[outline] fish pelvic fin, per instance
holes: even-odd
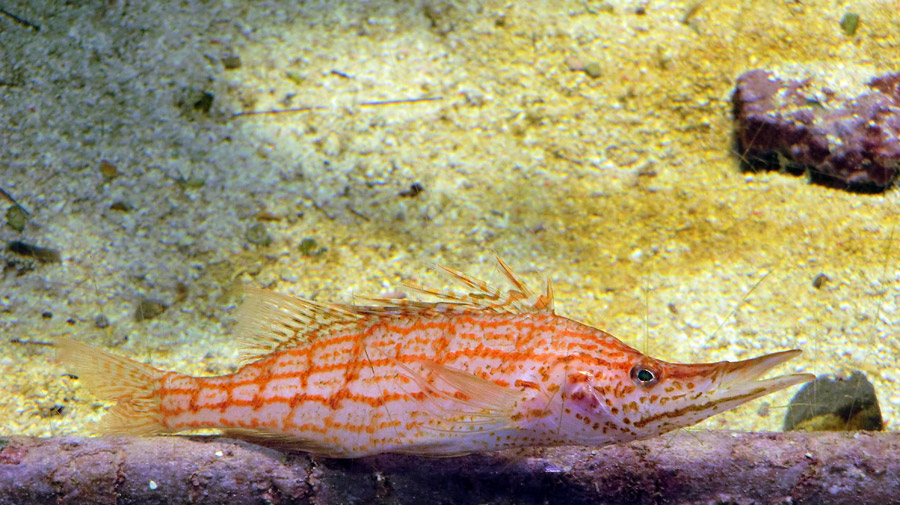
[[[116,402],[100,423],[100,429],[104,434],[145,436],[169,431],[163,426],[160,408],[160,400],[157,394],[164,372],[153,367],[68,338],[58,338],[53,342],[58,357],[67,368],[78,377],[79,382],[101,400]]]

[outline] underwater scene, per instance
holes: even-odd
[[[732,432],[900,430],[900,269],[900,209],[895,180],[900,171],[900,10],[894,0],[837,1],[711,0],[498,1],[460,0],[236,1],[0,1],[0,417],[0,485],[26,457],[28,444],[98,435],[149,435],[190,429],[185,444],[224,426],[230,438],[199,438],[219,457],[233,446],[261,459],[301,461],[326,473],[325,488],[356,474],[376,491],[352,495],[358,502],[411,503],[425,496],[380,474],[432,472],[453,480],[453,461],[420,457],[477,453],[469,461],[502,476],[538,461],[554,476],[591,468],[603,447],[647,438],[649,458],[682,444],[733,444]],[[365,443],[332,427],[314,441],[260,431],[256,420],[212,423],[149,418],[133,395],[212,387],[211,383],[153,370],[208,377],[250,372],[244,365],[329,335],[400,319],[414,321],[356,354],[362,373],[403,375],[402,384],[380,383],[373,413],[347,414],[371,420],[393,390],[432,407],[396,406],[378,417],[402,441]],[[400,348],[433,337],[437,321],[440,339],[474,325],[503,344],[509,328],[542,327],[550,339],[516,344],[517,354],[458,355],[459,362],[431,356],[416,369]],[[584,417],[597,435],[562,434],[567,399],[579,400],[581,389],[547,389],[515,371],[569,359],[577,346],[604,357],[601,372],[549,367],[545,378],[588,390],[586,411],[607,412],[609,429]],[[694,395],[642,415],[660,396],[655,383],[676,378]],[[427,498],[447,503],[517,503],[521,496],[492,493]],[[416,414],[438,417],[426,445],[417,445]],[[554,430],[508,431],[531,412]],[[565,500],[602,502],[599,483],[593,482]],[[409,454],[365,467],[351,459],[385,452]],[[514,410],[530,402],[514,394],[539,389],[544,407]],[[482,453],[505,448],[540,451],[493,460]],[[103,502],[94,496],[56,493],[58,503]],[[552,484],[531,481],[528,492],[546,501]],[[609,502],[664,503],[651,492]],[[283,489],[265,499],[270,503],[303,502]],[[544,446],[580,446],[577,453],[552,453],[544,460]],[[746,503],[813,503],[790,495]],[[322,406],[336,411],[342,399],[325,390]],[[469,437],[475,425],[491,429],[491,439]],[[22,496],[0,494],[0,503],[31,503]],[[675,365],[751,361],[702,369]],[[339,362],[351,351],[338,346],[329,359]],[[153,438],[127,442],[151,451]],[[155,477],[140,492],[161,491]],[[180,495],[196,504],[213,495]]]

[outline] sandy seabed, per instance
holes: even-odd
[[[797,347],[805,354],[781,368],[786,372],[841,373],[862,369],[874,383],[889,430],[900,427],[897,362],[900,284],[897,190],[866,196],[809,184],[806,178],[776,173],[741,173],[732,140],[731,94],[736,76],[757,67],[811,78],[851,96],[872,76],[900,70],[900,18],[895,1],[786,3],[773,1],[628,2],[356,1],[65,2],[7,1],[2,8],[41,27],[37,29],[0,15],[0,186],[29,213],[23,231],[0,225],[0,239],[59,249],[61,263],[39,263],[5,250],[0,285],[0,331],[4,340],[71,336],[165,368],[198,374],[229,373],[236,363],[233,286],[247,282],[310,298],[349,302],[355,294],[383,294],[402,289],[402,281],[436,282],[427,265],[440,262],[497,280],[491,258],[497,253],[534,285],[552,279],[560,313],[602,328],[658,358],[687,362],[742,358]],[[45,348],[2,344],[0,359],[0,435],[88,434],[105,407],[58,368]],[[707,421],[703,426],[750,430],[778,430],[791,390]],[[842,31],[839,20],[851,10],[862,19],[854,36]],[[144,300],[166,310],[142,321],[134,316]],[[275,109],[312,109],[280,114],[235,115]]]

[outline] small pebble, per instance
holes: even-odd
[[[6,222],[8,226],[18,232],[22,232],[26,226],[27,216],[23,209],[18,205],[13,205],[6,211]]]
[[[311,256],[317,254],[317,243],[315,239],[307,237],[302,239],[299,245],[299,249],[300,253],[304,256]]]
[[[860,20],[860,16],[856,13],[848,12],[842,18],[840,22],[840,26],[846,35],[851,36],[855,35]]]
[[[240,68],[243,65],[239,56],[235,54],[231,54],[226,56],[222,60],[223,65],[226,70],[232,70]]]
[[[599,63],[595,61],[587,63],[584,67],[585,74],[594,79],[598,78],[602,75],[602,71]]]
[[[121,212],[128,212],[134,209],[129,203],[120,200],[115,202],[110,205],[110,210]]]
[[[194,110],[199,111],[203,113],[208,113],[211,109],[214,99],[214,94],[208,91],[204,91],[193,104]]]
[[[117,177],[119,174],[116,167],[111,163],[105,160],[101,160],[100,165],[100,171],[102,175],[110,179]]]
[[[630,258],[632,262],[639,263],[643,260],[644,253],[642,250],[638,248],[639,249],[635,249],[629,257]]]
[[[821,289],[830,279],[826,274],[820,273],[814,278],[813,283],[813,287],[817,289]]]
[[[286,70],[285,73],[286,78],[292,82],[297,85],[302,85],[305,80],[304,76],[298,72],[290,70]]]
[[[246,238],[249,243],[256,245],[267,246],[271,244],[273,240],[266,228],[262,223],[256,223],[249,228],[246,233]]]
[[[109,322],[105,315],[101,314],[94,317],[94,327],[101,329],[105,328],[109,326]]]
[[[183,185],[188,188],[195,189],[203,187],[205,184],[205,179],[197,175],[192,175],[182,181]]]
[[[196,113],[204,114],[208,114],[213,104],[215,96],[211,92],[201,89],[193,87],[184,87],[176,95],[175,104],[185,117],[194,117]]]
[[[408,190],[402,191],[399,194],[399,196],[404,197],[415,197],[425,191],[424,187],[420,182],[416,182],[412,184]]]
[[[154,318],[160,315],[166,310],[167,306],[160,301],[151,299],[142,299],[139,303],[135,311],[135,317],[136,321],[141,321]]]

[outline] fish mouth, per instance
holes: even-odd
[[[723,362],[722,374],[719,388],[729,397],[744,397],[749,400],[799,384],[814,380],[815,376],[807,373],[783,375],[764,379],[759,379],[775,367],[801,354],[801,350],[795,349],[794,350],[782,351],[736,362]]]
[[[787,350],[736,362],[724,361],[713,363],[686,365],[676,365],[670,370],[672,379],[686,379],[701,378],[705,379],[700,392],[694,395],[678,393],[670,397],[667,403],[660,402],[659,407],[632,424],[637,428],[643,430],[641,437],[654,436],[678,427],[689,426],[709,417],[732,409],[749,401],[792,386],[814,380],[815,376],[811,374],[790,374],[766,378],[761,378],[774,368],[799,355],[801,350]]]

